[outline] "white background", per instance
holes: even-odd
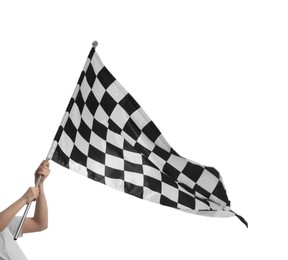
[[[29,259],[207,259],[287,259],[287,149],[288,145],[287,100],[288,37],[287,1],[108,1],[10,1],[0,3],[0,80],[1,84],[0,105],[1,131],[0,210],[4,209],[21,196],[33,182],[34,170],[46,156],[94,40],[100,42],[97,50],[104,63],[121,84],[129,91],[155,123],[175,150],[183,156],[203,164],[216,167],[222,175],[233,210],[246,218],[249,223],[249,230],[236,218],[212,218],[196,216],[141,200],[92,181],[51,162],[51,174],[45,186],[49,208],[49,229],[43,232],[26,235],[18,242]]]

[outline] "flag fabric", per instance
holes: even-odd
[[[230,208],[230,203],[221,176],[215,168],[202,165],[180,156],[169,144],[159,130],[136,101],[114,77],[104,65],[93,46],[90,52],[71,99],[68,105],[47,157],[57,163],[91,179],[139,198],[188,212],[201,215],[220,217],[236,216],[248,227],[247,222],[240,216],[233,212]]]

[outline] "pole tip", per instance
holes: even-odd
[[[97,41],[93,41],[92,43],[92,47],[95,48],[98,46],[98,42]]]

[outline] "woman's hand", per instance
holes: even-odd
[[[23,200],[24,199],[26,204],[27,204],[35,200],[37,200],[37,199],[39,196],[39,188],[35,187],[30,187],[23,196]]]
[[[42,184],[48,176],[50,172],[49,165],[49,161],[45,160],[43,160],[41,164],[39,166],[35,172],[35,184],[36,182],[36,181],[39,175],[43,175],[42,176],[41,180],[39,184]]]

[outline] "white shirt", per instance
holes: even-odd
[[[14,239],[14,234],[16,233],[18,226],[19,222],[21,221],[21,217],[14,217],[8,226],[1,232],[0,233],[0,260],[28,260],[20,248],[18,244]],[[22,236],[22,234],[19,235]]]

